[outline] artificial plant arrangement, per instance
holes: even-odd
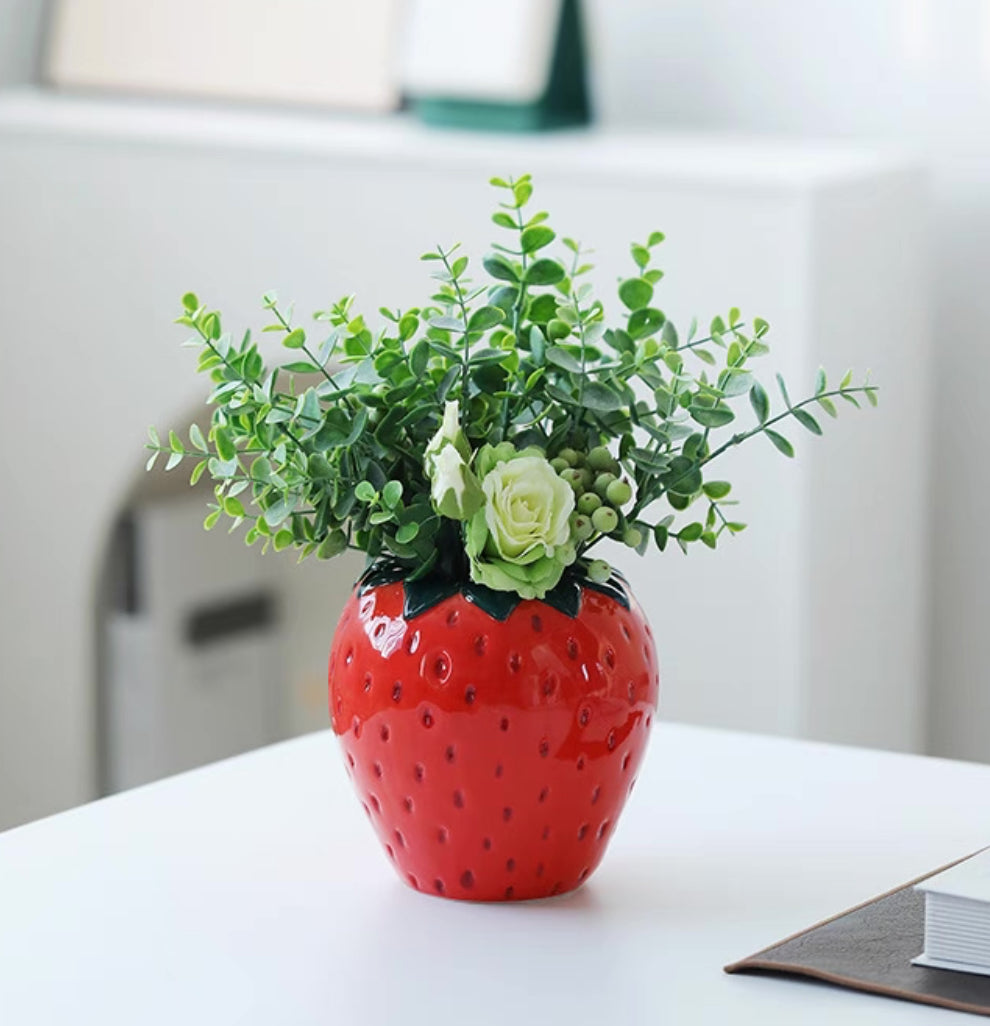
[[[743,530],[725,476],[712,477],[715,460],[760,435],[788,458],[794,455],[787,424],[821,435],[820,415],[837,416],[837,402],[877,404],[877,387],[846,375],[833,387],[820,369],[811,394],[794,403],[779,375],[777,406],[750,366],[768,352],[766,320],[744,321],[738,308],[681,334],[657,304],[659,231],[632,245],[630,275],[618,283],[619,313],[608,314],[588,282],[588,250],[551,228],[546,212],[530,212],[532,180],[492,178],[501,200],[492,220],[505,234],[477,268],[454,246],[425,253],[435,285],[425,305],[407,310],[379,309],[383,325],[375,330],[346,296],[302,328],[271,293],[263,304],[289,358],[268,367],[249,331],[238,341],[223,329],[220,315],[188,293],[180,319],[213,386],[210,431],[191,426],[186,444],[173,430],[164,442],[151,430],[149,467],[164,453],[168,470],[191,459],[193,483],[209,472],[216,497],[204,524],[246,525],[245,543],[327,559],[356,548],[370,563],[338,625],[331,654],[331,715],[366,810],[403,877],[418,889],[454,897],[502,899],[540,896],[578,886],[596,866],[641,756],[657,699],[658,672],[651,630],[622,578],[611,570],[599,546],[607,539],[638,551],[709,546]],[[546,844],[562,830],[572,844]]]

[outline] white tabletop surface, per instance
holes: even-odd
[[[960,1014],[782,978],[723,975],[721,966],[822,918],[990,842],[990,767],[663,724],[656,733],[634,794],[599,872],[576,894],[530,904],[486,905],[450,902],[414,893],[397,880],[349,789],[332,735],[323,733],[233,759],[0,835],[0,1022],[15,1024],[275,1024],[279,1026],[579,1024],[896,1024],[959,1022]]]

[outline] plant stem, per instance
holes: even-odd
[[[448,254],[444,252],[439,245],[437,249],[455,290],[463,324],[463,347],[461,381],[461,398],[463,407],[460,411],[461,424],[462,428],[466,428],[467,415],[470,354],[470,333],[468,329],[468,313],[464,293],[458,279],[453,273]]]

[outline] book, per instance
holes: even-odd
[[[831,985],[836,985],[871,994],[982,1015],[990,1017],[990,975],[973,972],[948,972],[917,962],[915,957],[924,945],[926,895],[917,887],[972,857],[966,856],[829,918],[725,967],[727,973],[779,974]]]
[[[912,961],[915,965],[990,976],[990,849],[985,849],[972,857],[915,885],[915,889],[923,894],[925,903],[924,951]]]

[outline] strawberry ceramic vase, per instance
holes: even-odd
[[[617,575],[600,585],[571,573],[543,602],[450,581],[411,584],[401,579],[398,567],[379,563],[363,576],[349,599],[333,639],[329,669],[331,718],[358,796],[393,866],[407,884],[424,893],[457,899],[500,901],[541,898],[570,891],[583,884],[600,862],[635,781],[658,703],[658,664],[651,630],[624,581]]]

